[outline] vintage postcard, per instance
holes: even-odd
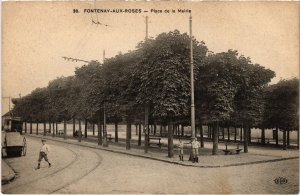
[[[158,1],[3,1],[2,5],[1,34],[2,129],[1,133],[2,175],[1,193],[6,194],[209,194],[299,194],[299,2],[246,2]]]

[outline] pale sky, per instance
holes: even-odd
[[[65,61],[62,56],[77,58],[87,60],[97,60],[102,61],[104,49],[107,57],[112,57],[121,52],[125,53],[129,50],[134,50],[136,45],[145,38],[145,16],[149,16],[149,36],[154,37],[163,32],[168,32],[175,29],[189,33],[189,13],[178,13],[178,9],[192,9],[193,23],[193,34],[197,40],[205,42],[210,51],[217,53],[233,49],[246,56],[251,58],[253,63],[257,63],[271,69],[276,72],[276,76],[271,83],[277,83],[281,78],[286,79],[299,76],[299,2],[176,2],[91,2],[3,2],[2,6],[2,114],[8,111],[8,99],[3,98],[8,96],[15,97],[27,95],[36,88],[47,86],[49,81],[57,77],[74,75],[75,68],[84,64],[77,62]],[[143,13],[104,13],[92,14],[84,13],[84,9],[141,9]],[[97,17],[99,22],[110,25],[110,27],[92,24],[92,19],[97,22]],[[151,9],[162,10],[163,13],[151,13]],[[177,13],[164,13],[165,9],[170,10],[174,9]],[[73,13],[73,9],[78,9],[80,13]]]

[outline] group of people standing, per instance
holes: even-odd
[[[179,140],[179,146],[178,144],[179,152],[179,157],[180,161],[184,161],[183,159],[184,149],[183,151],[184,147],[184,144],[191,144],[192,152],[191,157],[190,155],[190,159],[193,163],[197,162],[197,163],[199,162],[198,157],[199,152],[200,144],[197,140],[196,138],[193,138],[191,142],[185,143],[180,139]]]

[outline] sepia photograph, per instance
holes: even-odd
[[[1,173],[2,177],[1,192],[5,194],[299,194],[299,49],[300,2],[258,1],[253,2],[237,1],[92,1],[5,1],[1,3],[1,128]]]

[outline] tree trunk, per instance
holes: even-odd
[[[76,126],[76,122],[74,117],[73,119],[73,135],[75,134]]]
[[[139,124],[138,127],[139,128],[138,131],[138,146],[141,146],[141,124]]]
[[[101,120],[99,120],[98,123],[98,145],[102,145],[102,127]]]
[[[173,138],[175,134],[176,137],[177,133],[176,124],[173,124]]]
[[[135,124],[136,130],[136,135],[138,135],[138,124]]]
[[[51,126],[51,122],[49,122],[49,133],[51,134],[52,129]]]
[[[38,121],[36,124],[36,135],[38,135],[39,125]]]
[[[54,121],[52,124],[52,135],[54,138],[55,134],[55,130]]]
[[[119,142],[118,141],[118,123],[119,122],[115,121],[115,143]]]
[[[44,136],[46,136],[46,122],[44,122],[43,125]]]
[[[58,123],[56,121],[55,125],[56,129],[56,134],[58,134]]]
[[[236,142],[237,138],[237,129],[238,128],[234,127],[235,131],[234,132],[234,142]]]
[[[150,125],[151,133],[152,135],[153,133],[153,125]]]
[[[32,134],[32,122],[30,122],[30,134]]]
[[[240,127],[240,141],[244,140],[243,139],[243,127]]]
[[[248,144],[252,143],[251,142],[251,128],[249,126],[248,131],[248,135],[249,133],[248,138]]]
[[[93,137],[95,134],[95,125],[93,121],[92,126]]]
[[[148,122],[149,112],[149,108],[147,104],[145,107],[145,114],[144,127],[144,131],[145,139],[144,144],[145,142],[144,151],[146,153],[148,153],[148,140],[149,142],[148,137],[148,132],[149,134],[148,129]]]
[[[161,123],[160,126],[160,136],[162,136],[162,128],[163,128]]]
[[[87,119],[85,119],[85,123],[84,132],[84,137],[87,138]]]
[[[231,128],[227,127],[228,140],[229,142],[230,140],[230,129]]]
[[[276,146],[278,146],[279,140],[278,142],[279,137],[278,133],[279,134],[278,128],[276,128]]]
[[[130,119],[127,119],[126,132],[126,150],[130,150],[131,148],[131,124]]]
[[[79,123],[79,133],[78,131],[79,140],[77,141],[81,142],[82,136],[81,122],[80,118],[78,121]]]
[[[223,127],[221,127],[222,131],[222,140],[225,140],[225,128]]]
[[[290,146],[290,130],[288,128],[287,133],[287,146]]]
[[[53,122],[52,127],[53,125],[53,130],[54,134],[57,134],[57,129],[55,129],[55,122]]]
[[[184,137],[184,127],[185,126],[181,125],[181,136]]]
[[[286,130],[283,130],[283,150],[286,150],[287,149],[286,138]]]
[[[219,127],[218,122],[214,122],[213,125],[212,134],[213,142],[213,146],[212,155],[216,155],[218,150],[218,146],[219,132]]]
[[[174,156],[173,145],[173,125],[171,121],[170,120],[169,118],[168,123],[168,157],[171,158]]]
[[[64,120],[64,138],[66,141],[67,131],[67,124],[65,118]]]
[[[156,131],[157,127],[155,122],[154,127],[154,135],[156,135]]]
[[[243,127],[244,131],[244,153],[248,153],[248,146],[249,140],[248,142],[249,131],[248,133],[249,129],[248,125],[244,125],[244,129]]]
[[[201,148],[204,148],[204,144],[203,133],[203,127],[201,123],[199,127],[200,127],[200,142]]]
[[[108,147],[107,136],[107,132],[106,117],[106,112],[105,103],[104,105],[104,110],[103,125],[103,147]]]
[[[265,128],[262,128],[261,131],[261,144],[263,144],[264,146],[265,142]]]
[[[299,127],[297,130],[297,149],[299,149]]]
[[[27,133],[27,122],[25,122],[25,133]]]

